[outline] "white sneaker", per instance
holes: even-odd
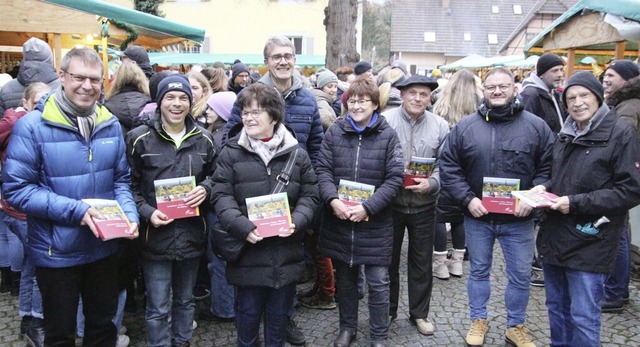
[[[434,333],[434,326],[430,321],[429,319],[425,318],[423,319],[416,319],[415,322],[418,332],[424,335],[433,335]]]
[[[116,347],[126,347],[128,346],[130,342],[130,338],[126,335],[122,334],[123,335],[119,335],[116,342]]]
[[[193,321],[192,326],[192,330],[195,330],[198,326],[197,322],[194,320]]]

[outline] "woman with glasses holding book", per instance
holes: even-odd
[[[237,287],[235,310],[238,346],[258,346],[260,321],[264,319],[264,346],[284,346],[287,332],[288,317],[287,313],[295,296],[295,286],[304,269],[303,230],[308,227],[318,203],[317,179],[306,151],[302,150],[294,135],[283,123],[284,103],[278,92],[273,88],[261,83],[247,86],[237,99],[242,121],[230,129],[228,141],[218,157],[212,201],[220,221],[220,228],[240,240],[247,240],[244,249],[238,259],[227,263],[226,277],[229,283]],[[260,226],[265,221],[254,216],[281,216],[265,206],[263,211],[249,214],[247,199],[271,195],[282,192],[287,194],[291,224],[278,234],[268,237]]]
[[[393,235],[391,203],[396,196],[403,181],[403,163],[401,146],[396,133],[378,113],[379,102],[379,91],[377,86],[367,79],[358,79],[349,86],[347,100],[348,112],[346,117],[337,120],[327,131],[323,140],[316,170],[318,174],[321,200],[327,206],[320,235],[320,252],[332,259],[336,272],[336,282],[340,320],[340,331],[333,345],[339,347],[350,346],[356,337],[359,304],[358,283],[359,265],[364,265],[369,292],[368,300],[371,346],[385,346],[388,333],[389,291],[389,279],[388,268],[391,262]],[[359,195],[361,203],[355,204],[338,192],[351,191],[350,195]],[[362,192],[353,192],[354,187],[361,187]]]

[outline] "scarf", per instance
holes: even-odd
[[[95,103],[87,109],[80,108],[68,99],[61,86],[54,92],[54,99],[66,120],[77,128],[86,141],[89,141],[92,132],[94,127],[97,116],[96,111],[96,105]]]
[[[247,143],[245,142],[248,141],[249,148],[250,148],[262,159],[266,166],[270,161],[277,153],[283,142],[286,130],[284,126],[280,125],[276,130],[273,135],[273,136],[269,141],[265,142],[259,139],[255,139],[247,135],[243,128],[243,130],[240,136],[239,142]]]
[[[354,129],[357,133],[362,133],[366,128],[371,127],[377,122],[378,118],[378,113],[379,112],[375,111],[372,116],[367,126],[363,127],[358,126],[357,124],[353,119],[349,113],[346,118],[351,124]]]

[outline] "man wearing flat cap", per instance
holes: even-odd
[[[390,281],[390,318],[395,319],[397,314],[399,295],[399,269],[403,239],[406,227],[409,239],[408,262],[408,286],[410,318],[422,335],[433,335],[434,327],[428,318],[429,308],[432,290],[432,257],[435,228],[435,210],[440,184],[439,170],[436,164],[428,178],[417,178],[403,187],[393,204],[394,241],[391,265],[389,269]],[[427,107],[431,104],[431,92],[439,86],[434,79],[419,75],[413,75],[396,86],[401,92],[402,103],[400,107],[384,112],[383,115],[391,127],[395,129],[402,145],[405,168],[411,163],[412,157],[435,158],[439,156],[441,147],[449,131],[448,123],[442,118],[428,111]]]
[[[365,61],[359,61],[354,67],[354,72],[357,77],[365,78],[369,78],[370,79],[375,83],[375,77],[373,73],[372,66],[369,62]]]
[[[616,115],[616,111],[603,103],[604,93],[603,87],[591,72],[581,71],[573,75],[567,82],[563,95],[570,116],[565,123],[553,147],[552,175],[550,180],[533,188],[534,191],[548,191],[560,197],[549,208],[546,219],[541,225],[537,243],[543,267],[552,346],[600,346],[601,308],[604,282],[613,268],[628,210],[640,202],[640,158],[636,132]]]
[[[150,63],[150,60],[146,49],[140,46],[135,45],[131,45],[125,49],[122,53],[121,58],[122,63],[133,63],[138,65],[143,71],[148,79],[152,77],[155,73]]]

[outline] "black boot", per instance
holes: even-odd
[[[11,272],[9,267],[0,267],[0,293],[5,293],[10,292],[11,288]]]
[[[11,287],[10,292],[11,296],[18,296],[20,291],[20,282],[21,272],[13,272],[12,270],[11,275]]]
[[[20,331],[20,335],[24,335],[28,329],[31,323],[33,317],[29,315],[26,315],[21,318]]]
[[[29,346],[34,347],[43,347],[44,345],[45,330],[44,329],[44,323],[43,319],[37,318],[34,317],[25,335],[25,338]]]

